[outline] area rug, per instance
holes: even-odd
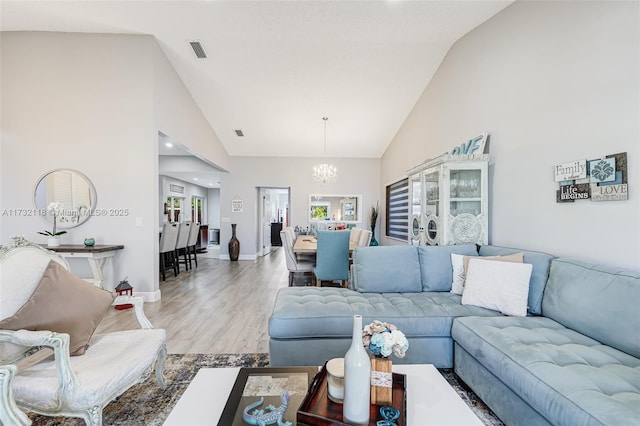
[[[176,354],[167,356],[164,369],[167,386],[164,390],[159,388],[153,374],[145,381],[136,385],[105,407],[103,414],[103,425],[108,426],[161,426],[185,390],[200,368],[227,367],[266,367],[269,363],[267,353],[254,353],[252,354]],[[484,424],[490,426],[502,426],[501,422],[472,391],[465,387],[458,379],[451,369],[439,369],[441,373]],[[84,422],[79,419],[67,418],[55,418],[29,414],[34,426],[84,426]]]
[[[269,365],[268,353],[255,353],[251,354],[169,354],[165,362],[164,373],[167,387],[161,390],[156,382],[154,373],[145,381],[131,388],[111,403],[107,405],[103,411],[103,426],[110,426],[120,425],[125,426],[161,426],[168,415],[200,368],[227,367],[264,367]],[[56,418],[34,415],[30,415],[34,426],[85,426],[84,420],[70,418]]]

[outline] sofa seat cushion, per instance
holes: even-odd
[[[280,289],[269,323],[269,334],[271,338],[319,338],[350,337],[352,333],[352,317],[356,314],[363,315],[363,324],[378,320],[394,324],[408,337],[450,336],[452,319],[459,316],[475,315],[480,316],[492,316],[501,315],[494,311],[473,306],[463,306],[460,302],[461,296],[446,292],[394,293],[362,293],[348,289],[336,288],[293,287]]]
[[[454,340],[537,411],[555,424],[562,425],[589,424],[640,424],[640,360],[569,329],[546,317],[497,317],[489,318],[467,317],[455,319],[452,329],[452,336]]]
[[[160,349],[166,340],[165,329],[138,329],[93,336],[89,347],[83,356],[70,358],[71,367],[81,385],[72,391],[73,395],[70,399],[70,408],[74,410],[83,410],[102,404],[109,395],[112,399],[137,381],[153,364]],[[18,403],[33,404],[51,409],[56,409],[59,395],[58,378],[53,357],[49,358],[20,372],[15,377],[12,385],[15,399]]]

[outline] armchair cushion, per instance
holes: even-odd
[[[45,330],[61,333],[66,333],[70,335],[70,355],[81,355],[85,353],[88,342],[114,299],[113,294],[90,284],[71,273],[58,263],[52,260],[47,266],[37,287],[25,304],[12,316],[0,321],[0,329],[13,330],[25,329],[34,331]]]
[[[73,391],[68,403],[71,410],[84,410],[103,405],[117,396],[133,384],[150,369],[166,339],[165,329],[141,330],[143,329],[114,332],[94,336],[84,356],[70,358],[70,364],[80,383]],[[58,381],[59,380],[54,359],[50,358],[24,370],[14,378],[13,391],[17,403],[55,410],[60,400]]]

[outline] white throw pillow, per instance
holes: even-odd
[[[486,260],[470,259],[466,276],[462,298],[462,305],[472,305],[498,311],[506,315],[517,316],[526,316],[529,285],[533,265],[525,263],[517,263]]]
[[[452,269],[452,275],[453,277],[452,281],[451,292],[455,294],[462,295],[464,290],[466,272],[468,265],[469,259],[493,260],[523,263],[524,252],[520,252],[508,255],[488,256],[477,257],[479,256],[472,256],[460,255],[452,253],[451,255]]]
[[[463,259],[466,256],[452,253],[451,255],[452,269],[452,274],[453,278],[452,281],[451,292],[455,294],[462,295],[464,286],[465,275]]]

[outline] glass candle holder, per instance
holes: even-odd
[[[344,393],[344,358],[335,358],[328,361],[326,367],[328,375],[327,377],[328,385],[328,396],[331,401],[338,403],[343,403]]]

